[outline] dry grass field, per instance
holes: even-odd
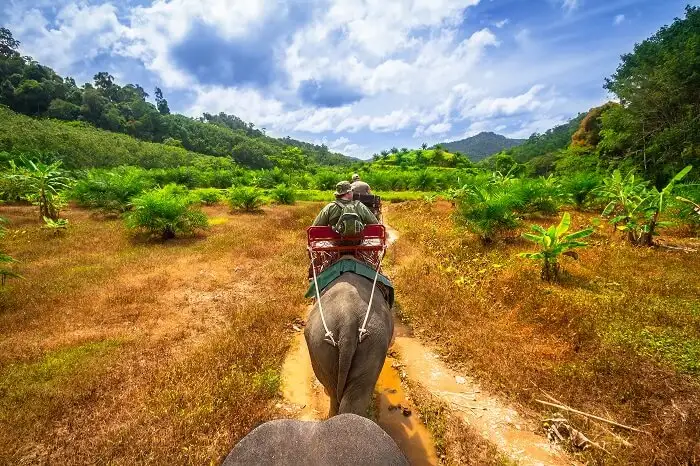
[[[7,252],[22,262],[16,267],[25,280],[11,280],[0,292],[0,464],[46,463],[51,464],[194,464],[217,463],[238,439],[258,423],[275,416],[275,401],[280,387],[279,369],[291,339],[288,327],[293,319],[303,313],[306,267],[304,227],[309,224],[318,208],[317,204],[267,209],[261,214],[230,214],[224,206],[207,208],[212,227],[203,235],[160,243],[131,237],[120,219],[106,219],[76,207],[65,212],[72,225],[68,232],[56,236],[40,229],[34,207],[2,206],[2,213],[11,222],[4,242]]]
[[[538,264],[515,256],[518,252],[533,251],[533,245],[514,236],[491,246],[482,246],[475,237],[454,227],[450,203],[413,202],[391,206],[387,220],[403,234],[395,246],[393,274],[401,314],[423,338],[433,340],[453,363],[523,406],[526,411],[543,416],[554,411],[535,402],[546,397],[542,391],[574,408],[644,429],[648,435],[613,429],[564,413],[578,427],[612,454],[592,448],[582,459],[608,464],[695,464],[700,462],[700,255],[696,252],[684,252],[658,248],[632,248],[603,224],[589,240],[591,247],[581,250],[579,263],[564,257],[563,265],[567,273],[560,285],[548,285],[540,280]],[[592,222],[592,215],[572,211],[573,228],[579,229]],[[667,241],[699,246],[691,239],[665,237]],[[529,222],[547,225],[559,221],[557,217]]]

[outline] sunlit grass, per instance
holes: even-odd
[[[392,273],[402,314],[415,326],[418,333],[437,342],[451,360],[471,368],[487,384],[541,412],[542,408],[533,399],[543,396],[538,386],[567,404],[632,425],[643,425],[653,436],[634,439],[635,451],[624,449],[612,439],[605,440],[616,456],[632,463],[648,463],[653,458],[662,462],[692,462],[694,440],[700,437],[700,381],[698,369],[700,263],[696,254],[631,246],[604,224],[588,240],[591,246],[579,250],[580,261],[564,258],[561,263],[565,272],[559,285],[542,283],[537,265],[516,257],[519,252],[531,250],[531,245],[518,237],[520,230],[493,245],[483,246],[475,236],[455,226],[449,202],[417,202],[391,207],[387,220],[403,234],[395,246]],[[592,224],[594,215],[572,211],[572,229],[578,230]],[[604,431],[585,425],[586,434],[606,436]],[[545,226],[551,220],[533,220]],[[666,241],[683,241],[667,237]]]
[[[267,208],[261,214],[231,213],[223,203],[203,208],[215,225],[209,232],[164,242],[135,238],[127,232],[121,219],[107,219],[81,208],[65,211],[73,227],[60,238],[44,234],[30,207],[3,207],[10,228],[4,244],[19,261],[18,268],[26,279],[12,281],[0,294],[0,420],[0,444],[0,463],[42,462],[55,464],[116,463],[217,464],[234,443],[258,423],[279,415],[275,407],[280,382],[279,369],[289,344],[288,323],[304,312],[306,264],[303,227],[311,222],[319,204]]]

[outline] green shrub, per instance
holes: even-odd
[[[279,185],[271,191],[270,195],[274,202],[278,204],[291,205],[295,203],[296,198],[296,194],[295,189],[285,185]]]
[[[514,210],[518,202],[505,187],[492,185],[487,187],[479,186],[465,186],[457,202],[457,212],[458,220],[466,226],[469,230],[478,235],[484,244],[492,242],[498,234],[514,229],[520,224]]]
[[[581,209],[590,199],[594,190],[600,186],[601,181],[598,174],[589,172],[579,172],[563,178],[562,183],[562,189],[567,198],[577,209]]]
[[[39,218],[47,217],[53,220],[57,220],[61,209],[65,204],[65,200],[62,194],[62,190],[68,189],[70,181],[61,168],[62,162],[45,163],[28,159],[20,156],[20,165],[12,165],[12,173],[8,176],[17,182],[24,191],[21,196],[39,207]]]
[[[230,190],[228,194],[228,200],[232,210],[241,210],[249,212],[253,212],[259,210],[264,203],[262,190],[254,187],[235,187]]]
[[[136,230],[140,230],[153,235],[159,235],[164,239],[170,239],[179,234],[190,234],[199,229],[205,229],[209,226],[207,217],[197,205],[197,201],[182,188],[175,185],[169,185],[163,188],[146,192],[132,200],[133,211],[129,212],[126,218],[128,227]]]
[[[578,255],[571,249],[584,247],[588,244],[577,240],[590,236],[594,230],[591,228],[568,234],[566,234],[570,227],[571,223],[570,215],[567,211],[563,216],[558,226],[552,225],[546,230],[538,225],[531,225],[531,227],[537,234],[523,233],[523,237],[539,245],[541,250],[535,253],[522,253],[518,255],[521,257],[542,261],[541,278],[546,281],[557,281],[559,278],[560,270],[559,259],[561,255],[566,255],[578,260]]]
[[[509,189],[513,197],[515,210],[519,213],[538,213],[550,215],[556,214],[560,204],[561,191],[558,182],[553,176],[546,178],[541,177],[536,179],[516,179],[511,181]]]
[[[192,191],[192,195],[200,202],[206,205],[214,205],[218,203],[223,197],[221,192],[219,189],[211,188],[200,188]]]

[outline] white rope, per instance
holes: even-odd
[[[312,248],[309,248],[311,259],[311,266],[313,274],[315,291],[320,314],[324,328],[325,332],[325,336],[324,340],[336,348],[337,344],[333,337],[332,333],[329,329],[326,322],[322,308],[319,289],[315,267],[315,259]]]
[[[369,317],[370,312],[374,294],[381,264],[383,257],[384,253],[383,251],[379,258],[375,276],[373,282],[372,289],[367,309],[364,320],[362,326],[359,330],[359,342],[362,342],[367,333],[366,325]]]

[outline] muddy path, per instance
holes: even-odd
[[[483,390],[476,381],[464,374],[459,374],[449,368],[441,359],[437,352],[414,337],[410,328],[396,319],[394,340],[375,389],[374,417],[376,421],[396,442],[413,465],[434,465],[439,463],[434,440],[421,420],[419,411],[413,403],[402,379],[408,378],[451,407],[451,411],[483,438],[497,446],[499,452],[522,465],[553,465],[572,464],[571,460],[543,437],[535,433],[536,428],[505,402],[498,397]],[[282,378],[284,401],[281,406],[292,417],[303,420],[321,420],[327,418],[329,401],[320,382],[315,378],[302,331],[298,331],[283,367]],[[387,225],[388,241],[393,244],[400,234],[394,229]]]

